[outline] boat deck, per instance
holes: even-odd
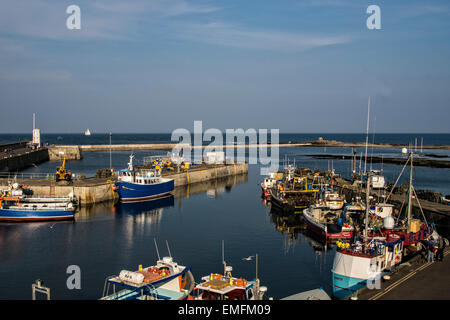
[[[115,294],[110,295],[101,299],[102,300],[133,300],[135,299],[144,300],[148,297],[153,297],[154,299],[173,300],[181,300],[186,296],[186,292],[184,291],[179,292],[159,287],[160,288],[155,288],[148,292],[143,296],[141,296],[140,290],[125,289],[120,291]]]

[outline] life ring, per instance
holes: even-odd
[[[399,264],[401,260],[399,256],[396,256],[394,260],[394,263],[395,265]]]
[[[247,282],[245,279],[239,278],[241,279],[237,279],[234,281],[234,285],[237,286],[242,287],[246,286]]]
[[[211,273],[210,278],[210,280],[222,280],[222,275],[220,274],[215,273]]]

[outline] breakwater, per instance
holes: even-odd
[[[0,145],[0,172],[16,172],[32,166],[35,166],[41,163],[49,160],[49,156],[47,148],[42,147],[38,148],[33,147],[29,141],[22,142],[12,143]]]
[[[450,168],[450,161],[429,159],[425,159],[415,158],[414,161],[414,166],[421,166],[437,168]],[[375,157],[371,156],[369,160],[373,163],[386,163],[400,165],[404,165],[407,159],[405,158],[391,158],[387,157],[385,158],[379,157]],[[319,154],[306,155],[316,159],[327,159],[346,160],[350,160],[354,157],[347,155],[341,155]]]

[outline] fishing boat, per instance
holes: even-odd
[[[124,202],[129,201],[140,201],[154,199],[169,195],[174,189],[174,179],[162,178],[160,170],[146,169],[134,170],[133,161],[134,156],[130,154],[130,158],[127,169],[120,170],[118,173],[118,182],[116,182],[116,186],[119,196],[120,201]]]
[[[405,246],[415,246],[435,232],[428,224],[417,219],[412,219],[412,204],[413,188],[412,183],[413,161],[413,152],[407,161],[411,161],[411,167],[406,225],[396,226],[393,217],[388,214],[391,210],[387,209],[384,219],[378,214],[376,208],[370,216],[370,172],[369,174],[366,193],[366,212],[364,221],[363,238],[356,237],[352,243],[337,242],[338,246],[334,259],[332,271],[333,295],[337,298],[342,299],[347,297],[368,284],[375,285],[380,278],[401,263],[403,256],[403,250]],[[372,227],[379,219],[383,219],[383,226],[376,228]],[[382,208],[390,208],[385,206]]]
[[[300,177],[294,176],[294,171],[289,171],[284,181],[280,181],[271,188],[269,190],[271,203],[283,209],[287,213],[301,213],[304,209],[313,204],[320,190],[315,188],[312,184],[308,183],[308,179],[306,175]]]
[[[324,199],[324,204],[331,210],[341,210],[344,206],[345,202],[344,198],[339,195],[340,194],[331,190],[327,190],[324,194],[323,201]]]
[[[282,300],[331,300],[330,296],[321,288],[317,288],[319,289],[315,289],[306,291],[291,295],[281,299]]]
[[[84,136],[90,136],[91,134],[90,130],[89,129],[88,127],[87,129],[86,129],[84,134],[86,135]]]
[[[14,183],[9,190],[3,192],[0,196],[0,221],[40,221],[63,220],[67,220],[74,219],[74,215],[77,203],[75,198],[72,193],[65,197],[45,197],[28,195],[24,193],[24,189],[16,183]]]
[[[373,175],[370,175],[370,182],[373,190],[374,189],[384,189],[386,185],[385,177],[382,174],[380,170],[372,170]]]
[[[184,300],[188,298],[194,286],[194,278],[190,268],[179,264],[173,260],[172,256],[160,258],[158,252],[158,259],[155,265],[144,268],[140,265],[137,271],[123,270],[117,275],[106,278],[102,296],[100,300]]]
[[[343,212],[339,213],[334,212],[322,202],[311,206],[303,211],[303,217],[310,229],[328,240],[350,238],[352,237],[354,228],[347,220]]]
[[[263,182],[261,183],[262,195],[263,198],[268,199],[270,198],[270,191],[269,189],[273,188],[275,184],[276,186],[277,179],[276,181],[277,173],[275,172],[271,173],[270,173],[268,177],[264,178]]]
[[[194,287],[191,299],[196,300],[227,300],[231,301],[236,300],[263,300],[264,296],[267,291],[267,287],[260,286],[260,281],[256,272],[255,280],[251,281],[244,278],[232,276],[233,266],[227,266],[226,262],[223,259],[224,269],[224,274],[212,273],[201,278],[201,282]],[[258,256],[256,253],[256,269],[257,271],[258,260]]]

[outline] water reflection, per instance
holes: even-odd
[[[246,183],[248,180],[248,174],[239,174],[241,175],[230,176],[212,180],[196,183],[189,185],[176,187],[172,193],[175,198],[188,198],[192,195],[206,192],[207,198],[220,198],[222,194],[226,192],[230,192],[233,187],[238,184]]]
[[[270,201],[263,200],[263,202],[270,210],[269,214],[272,224],[274,224],[275,228],[284,235],[284,248],[285,252],[294,251],[297,244],[307,244],[312,248],[315,254],[315,261],[316,265],[319,265],[319,271],[323,272],[323,267],[326,263],[327,256],[326,252],[333,252],[334,245],[330,242],[314,233],[309,230],[301,214],[293,214],[287,215],[276,206],[271,206]]]

